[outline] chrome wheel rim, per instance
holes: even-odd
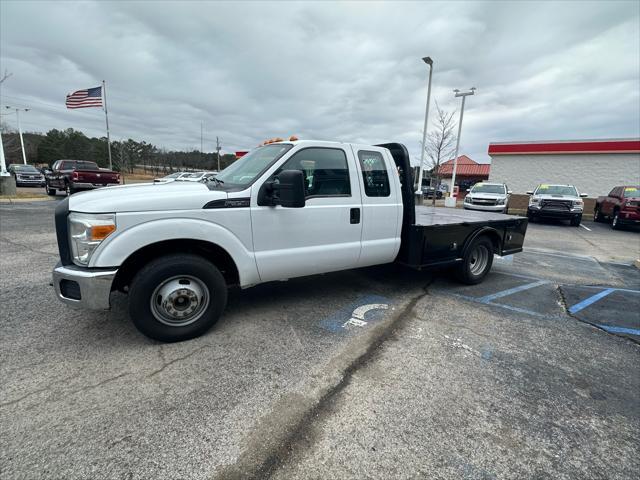
[[[488,263],[489,255],[488,248],[484,245],[477,245],[472,251],[469,258],[469,265],[470,271],[472,275],[477,276],[483,273]]]
[[[165,280],[157,286],[151,296],[150,303],[152,313],[159,322],[172,327],[182,327],[193,323],[202,317],[208,306],[210,301],[209,291],[206,285],[198,278],[187,275],[179,275]]]
[[[613,219],[612,224],[614,227],[617,226],[618,220],[618,214],[615,214],[614,218]]]

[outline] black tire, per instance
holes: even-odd
[[[615,210],[612,219],[612,223],[611,225],[613,230],[620,230],[622,227],[619,220],[619,211],[617,210]]]
[[[598,205],[596,205],[594,211],[594,221],[597,222],[604,222],[605,218],[603,214],[601,213],[600,208]]]
[[[529,213],[527,213],[527,217],[530,223],[534,223],[535,219],[535,216],[533,214]]]
[[[573,217],[570,221],[570,225],[572,226],[579,227],[581,223],[582,219],[582,215],[578,215],[580,216]]]
[[[50,188],[48,184],[45,185],[46,193],[51,196],[55,196],[56,194],[56,189],[54,188]]]
[[[174,254],[158,258],[145,265],[135,276],[131,283],[129,291],[129,314],[136,328],[147,337],[164,342],[179,342],[197,337],[208,331],[219,319],[226,305],[227,299],[227,286],[224,278],[218,269],[209,261],[199,256],[190,254]],[[165,305],[174,312],[180,311],[179,300],[190,309],[190,295],[179,293],[183,290],[195,295],[194,291],[198,288],[206,289],[207,303],[203,302],[196,307],[192,319],[169,318]],[[170,285],[176,281],[185,286],[170,292],[174,299],[173,302],[161,302],[163,285]],[[157,303],[152,307],[152,297],[157,298]],[[161,320],[163,312],[168,315]],[[182,281],[193,282],[185,284]]]
[[[456,268],[456,277],[460,282],[471,285],[477,284],[483,281],[485,277],[491,269],[494,255],[493,250],[493,244],[489,238],[485,236],[480,236],[474,240],[466,251],[462,262]],[[483,261],[483,265],[477,265],[478,261]]]

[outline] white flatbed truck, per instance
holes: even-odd
[[[452,265],[460,281],[470,284],[480,283],[491,269],[494,254],[507,255],[521,251],[527,226],[527,218],[458,209],[415,206],[413,177],[407,150],[402,144],[394,143],[373,146],[321,141],[284,141],[258,147],[227,168],[209,183],[179,182],[122,186],[71,195],[56,207],[55,220],[60,259],[52,274],[57,298],[69,305],[90,309],[109,309],[111,292],[118,290],[128,294],[130,320],[146,336],[163,341],[179,341],[202,335],[219,319],[226,305],[228,287],[246,288],[265,282],[394,262],[416,269]]]

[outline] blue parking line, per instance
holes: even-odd
[[[609,288],[598,293],[576,304],[569,308],[569,313],[574,314],[591,305],[601,299],[617,290],[614,288]]]
[[[612,333],[623,333],[640,336],[640,329],[637,329],[625,327],[609,326],[610,325],[597,324],[598,327]]]
[[[526,290],[540,286],[549,283],[545,280],[539,280],[539,281],[523,285],[502,291],[482,297],[477,299],[480,303],[485,303],[487,304],[496,299],[507,296]]]

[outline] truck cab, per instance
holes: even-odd
[[[425,207],[415,208],[411,170],[407,150],[401,144],[369,145],[319,141],[293,141],[268,144],[255,149],[205,183],[179,182],[113,187],[71,197],[61,202],[56,211],[56,226],[61,262],[53,271],[57,297],[68,304],[96,309],[109,308],[109,294],[113,289],[128,293],[130,316],[137,327],[148,336],[165,341],[183,340],[202,334],[217,320],[225,306],[228,287],[235,285],[245,288],[264,282],[394,262],[418,268],[444,264],[464,264],[463,281],[479,283],[489,271],[494,253],[510,254],[521,250],[527,220],[500,215],[464,218]]]

